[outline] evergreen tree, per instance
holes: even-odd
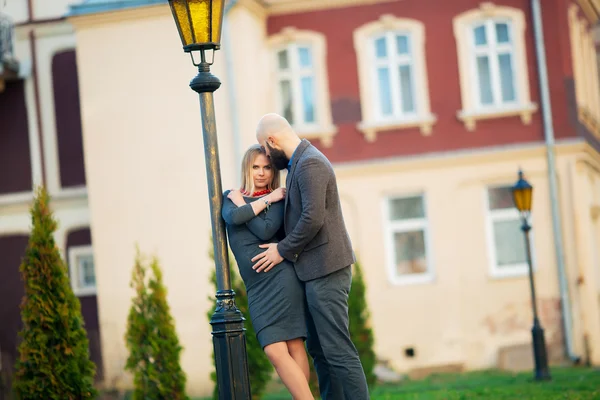
[[[22,341],[19,347],[19,358],[15,365],[15,375],[14,390],[20,400],[75,400],[96,398],[94,386],[95,365],[90,361],[87,334],[84,327],[80,303],[72,291],[66,265],[62,259],[54,240],[54,235],[57,225],[49,206],[50,198],[44,187],[38,187],[31,211],[32,230],[27,249],[20,268],[25,287],[25,294],[21,306],[21,312],[23,327],[20,334]]]
[[[231,275],[231,286],[235,293],[235,301],[238,308],[242,313],[246,319],[244,324],[246,340],[246,346],[251,388],[253,400],[257,400],[261,399],[270,380],[274,369],[263,350],[258,341],[249,316],[247,292],[243,282],[238,272],[237,267],[234,261],[234,258],[230,253],[229,260]],[[218,389],[216,385],[216,373],[212,372],[211,378],[215,384],[215,388],[213,392],[213,399],[218,399]],[[210,280],[216,293],[217,288],[216,275],[216,270],[213,269]],[[214,253],[211,239],[209,255],[214,262]],[[214,312],[215,307],[212,307],[207,314],[209,322]],[[216,299],[210,295],[209,299],[216,304]],[[214,366],[214,352],[212,358]]]
[[[376,360],[374,349],[374,337],[373,332],[369,324],[370,315],[366,299],[366,289],[361,267],[357,261],[354,265],[352,284],[348,302],[349,308],[349,327],[351,338],[358,351],[363,368],[369,387],[372,387],[376,381],[376,377],[374,371]]]
[[[185,393],[186,377],[180,365],[180,355],[182,350],[176,333],[174,321],[171,315],[166,296],[167,292],[162,280],[162,273],[157,258],[153,256],[149,270],[143,259],[138,248],[137,252],[131,282],[136,294],[133,299],[128,318],[127,331],[125,337],[127,347],[130,352],[125,368],[134,374],[134,385],[133,400],[179,400],[188,399]]]

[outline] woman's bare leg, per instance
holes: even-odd
[[[288,349],[291,356],[301,369],[305,376],[307,381],[311,380],[310,379],[310,371],[309,362],[303,339],[297,338],[287,342]]]
[[[286,342],[278,342],[266,346],[264,350],[269,359],[274,366],[277,372],[284,384],[290,392],[295,400],[314,400],[306,378],[301,368],[291,356]]]

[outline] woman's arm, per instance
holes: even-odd
[[[284,188],[278,188],[266,196],[265,196],[250,203],[255,214],[256,215],[260,214],[263,210],[268,209],[271,205],[275,203],[280,202],[285,199],[286,189]]]
[[[228,225],[240,225],[246,223],[256,216],[252,208],[248,203],[240,207],[239,207],[228,197],[229,191],[226,191],[223,196],[222,216],[225,221]]]
[[[272,204],[277,202],[281,203],[281,200],[285,198],[285,188],[279,188],[268,195],[247,204],[239,191],[237,190],[225,191],[223,201],[222,215],[226,223],[230,225],[239,225],[249,221]]]
[[[269,209],[267,210],[265,219],[258,217],[256,217],[247,222],[246,225],[251,232],[260,239],[264,241],[272,239],[283,224],[284,209],[285,203],[280,201],[271,205]]]

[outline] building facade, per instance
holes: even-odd
[[[75,294],[79,297],[90,341],[91,357],[99,367],[98,381],[102,380],[102,352],[100,338],[87,190],[85,173],[74,35],[72,27],[64,18],[68,8],[68,1],[32,1],[6,1],[0,7],[0,121],[0,299],[3,306],[0,316],[0,344],[3,391],[10,385],[13,364],[17,356],[17,333],[21,328],[20,305],[24,291],[18,267],[27,245],[30,228],[29,209],[36,186],[44,184],[53,199],[52,203],[59,226],[55,236],[56,242],[68,265]]]
[[[540,314],[552,363],[569,358],[600,364],[600,213],[600,90],[594,34],[600,8],[595,0],[545,0],[539,21],[529,0],[474,1],[304,0],[240,0],[227,3],[222,45],[211,70],[224,84],[214,95],[224,189],[239,185],[239,166],[244,150],[254,142],[255,123],[268,111],[282,114],[332,161],[336,170],[346,222],[365,276],[378,357],[400,372],[418,375],[438,369],[512,368],[511,357],[531,357],[530,332],[532,318],[524,241],[509,192],[521,167],[534,187],[532,250]],[[60,65],[76,65],[85,173],[80,200],[91,226],[89,240],[93,247],[103,381],[107,387],[128,387],[131,379],[122,371],[127,355],[123,339],[131,291],[128,285],[137,241],[143,251],[156,253],[162,261],[169,299],[184,349],[182,360],[191,393],[209,394],[212,344],[205,313],[210,306],[210,227],[198,99],[187,86],[195,71],[182,49],[168,6],[164,1],[138,0],[128,1],[90,0],[71,6],[66,19],[54,23],[76,50]],[[29,145],[59,129],[57,121],[40,136],[34,117],[28,117]],[[25,226],[27,198],[6,209]],[[540,69],[537,27],[542,26],[546,62]],[[49,98],[73,111],[74,98],[62,102]],[[27,48],[25,35],[21,35],[16,50]],[[17,32],[41,27],[23,24]],[[34,161],[28,176],[38,177]],[[44,153],[44,166],[54,159]],[[54,205],[60,211],[60,195]]]

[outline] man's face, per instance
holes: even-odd
[[[287,167],[289,160],[283,150],[272,147],[268,142],[265,142],[265,148],[266,152],[274,166],[279,170],[283,170]]]

